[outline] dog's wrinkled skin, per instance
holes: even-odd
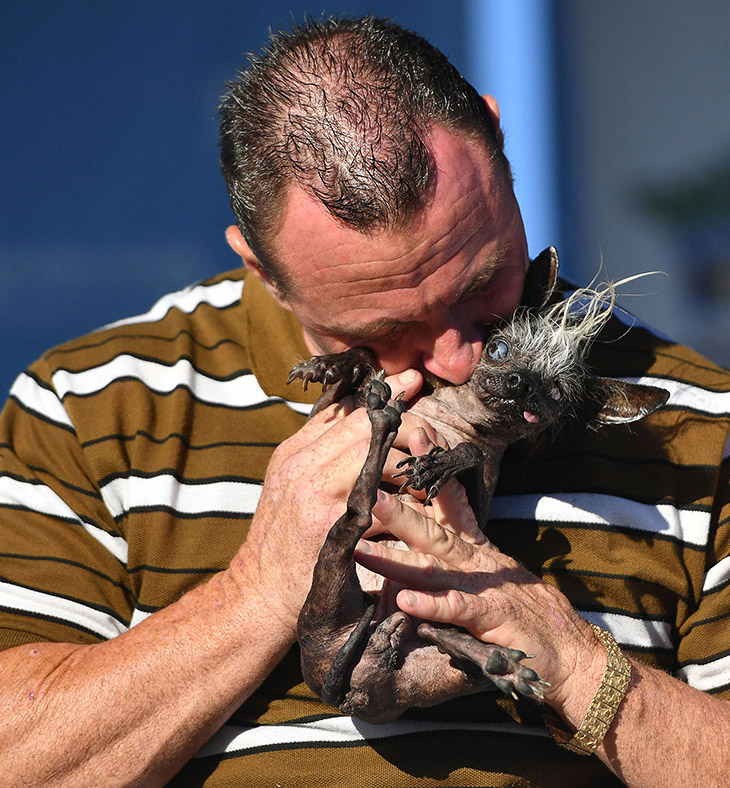
[[[541,700],[546,684],[521,661],[528,656],[522,652],[484,643],[461,629],[414,621],[394,604],[396,590],[388,580],[378,589],[363,592],[354,561],[355,546],[372,523],[372,513],[387,454],[394,440],[404,405],[374,373],[375,356],[365,347],[314,358],[293,368],[290,378],[332,384],[314,405],[314,413],[362,387],[373,430],[369,452],[343,515],[331,528],[315,565],[312,587],[299,617],[298,633],[304,679],[323,701],[368,722],[383,723],[398,717],[408,708],[434,705],[458,696],[496,688]],[[487,339],[482,357],[470,380],[463,385],[438,387],[430,396],[422,397],[409,409],[431,423],[453,448],[409,458],[402,463],[409,487],[427,492],[427,502],[456,474],[465,482],[479,525],[484,528],[503,452],[511,441],[533,437],[566,416],[596,423],[623,423],[641,419],[663,405],[669,396],[666,390],[589,376],[584,359],[589,345],[608,314],[601,304],[581,317],[567,317],[572,306],[554,299],[558,255],[552,248],[542,253],[529,267],[522,300],[524,305],[512,320],[494,327]]]

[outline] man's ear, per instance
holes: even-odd
[[[504,139],[500,121],[500,111],[499,106],[495,98],[488,94],[484,94],[482,97],[493,119],[493,123],[498,139],[501,148],[504,149]]]
[[[241,257],[243,264],[249,272],[263,281],[273,298],[283,307],[290,310],[288,303],[283,299],[277,286],[270,276],[262,267],[257,257],[247,242],[242,235],[239,228],[235,225],[231,225],[226,230],[226,239],[230,247],[235,253]]]
[[[241,257],[244,266],[254,274],[266,282],[269,278],[262,269],[257,257],[243,236],[239,228],[235,224],[226,228],[226,239],[230,247],[235,253]]]

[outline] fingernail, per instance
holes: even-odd
[[[377,503],[386,503],[390,497],[388,493],[381,489],[378,489],[377,494]]]
[[[367,540],[359,540],[357,544],[357,550],[362,553],[367,554],[371,553],[371,547]]]
[[[415,606],[418,600],[418,599],[415,593],[409,590],[403,592],[406,602],[411,606]]]
[[[416,369],[408,369],[398,374],[398,378],[400,382],[404,384],[408,384],[412,383],[415,379],[416,373]]]
[[[423,443],[425,447],[429,450],[436,445],[431,439],[423,427],[419,427],[419,437]]]

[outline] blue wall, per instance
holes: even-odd
[[[6,392],[18,372],[50,346],[121,317],[145,310],[158,296],[238,263],[224,242],[223,230],[232,218],[218,164],[216,107],[225,83],[245,61],[242,52],[260,50],[271,28],[288,27],[305,12],[392,15],[402,24],[420,32],[447,53],[457,67],[463,70],[463,2],[408,2],[266,3],[223,0],[125,3],[35,0],[29,3],[4,2],[0,11],[0,103],[3,119],[0,152],[0,329],[4,341],[0,354],[0,392]]]

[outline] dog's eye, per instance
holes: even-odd
[[[549,393],[552,399],[556,401],[560,401],[563,397],[563,393],[559,385],[554,382],[549,389]]]
[[[487,354],[490,359],[494,361],[505,361],[510,355],[510,349],[508,343],[502,339],[497,339],[490,342],[487,347]]]

